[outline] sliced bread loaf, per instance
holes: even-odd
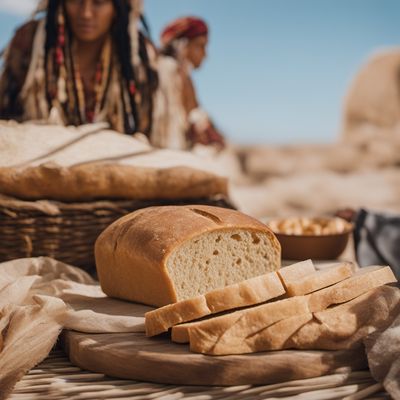
[[[348,277],[353,273],[354,267],[352,263],[339,263],[320,271],[316,271],[314,266],[311,260],[307,260],[280,269],[276,272],[280,277],[287,291],[287,296],[293,295],[293,293],[304,294],[335,283]],[[189,324],[181,324],[172,328],[172,340],[181,343],[189,342],[189,329],[197,325]],[[243,327],[243,332],[246,332],[246,324],[253,324],[253,320],[245,320],[240,325],[239,332]],[[240,302],[235,302],[230,309],[241,307]],[[149,313],[156,317],[158,309]],[[230,298],[227,295],[226,302],[227,304]],[[248,303],[241,306],[252,305]],[[204,326],[206,321],[201,321]],[[221,289],[221,293],[224,293],[224,289]],[[187,321],[194,320],[187,318]],[[160,319],[163,323],[164,318]],[[249,286],[249,290],[253,286]],[[236,297],[237,301],[240,298]],[[258,278],[252,278],[255,280]],[[230,308],[226,307],[226,310]]]
[[[214,313],[261,303],[284,294],[285,290],[278,276],[274,271],[273,272],[252,278],[236,284],[230,285],[224,288],[214,290],[196,298],[184,300],[168,305],[146,313],[145,316],[146,336],[153,336],[166,331],[175,325],[185,322],[201,318]]]
[[[355,347],[367,335],[377,330],[389,326],[400,310],[400,289],[385,285],[371,290],[346,303],[313,314],[309,313],[296,315],[281,320],[253,334],[248,335],[238,340],[217,341],[212,347],[204,345],[204,340],[196,335],[190,335],[190,348],[194,351],[214,355],[243,354],[264,351],[288,349],[340,350]]]
[[[145,314],[146,328],[146,332],[147,336],[153,336],[161,333],[176,325],[183,324],[173,332],[173,341],[182,342],[188,342],[188,334],[186,331],[187,325],[182,323],[195,320],[206,316],[212,314],[237,308],[241,308],[262,303],[285,294],[285,281],[289,285],[296,282],[303,277],[316,272],[315,268],[311,260],[296,263],[271,273],[266,274],[256,277],[206,293],[201,300],[199,297],[191,299],[183,300],[154,310]]]
[[[296,296],[284,300],[270,302],[261,306],[253,307],[232,314],[197,322],[175,326],[172,330],[172,339],[181,342],[190,341],[191,350],[211,354],[238,354],[252,351],[251,349],[259,349],[263,346],[264,351],[279,348],[282,341],[282,337],[276,339],[274,331],[279,329],[280,324],[271,331],[264,331],[271,325],[286,318],[298,316],[299,318],[293,318],[286,323],[281,322],[287,332],[296,327],[300,328],[313,312],[321,311],[332,305],[347,302],[374,288],[397,281],[390,267],[372,267],[362,268],[353,276],[331,286],[304,296]],[[303,302],[304,306],[302,309],[297,309],[294,314],[293,302]],[[308,275],[313,283],[316,272]],[[276,317],[276,312],[281,313],[280,317]],[[266,342],[270,344],[259,345]]]
[[[195,205],[197,206],[174,206],[152,207],[136,211],[118,220],[108,227],[97,239],[95,247],[96,266],[102,289],[108,296],[129,300],[159,307],[182,300],[187,299],[257,276],[276,270],[280,267],[280,244],[270,229],[259,221],[237,211],[216,207]]]

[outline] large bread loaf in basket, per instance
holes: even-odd
[[[232,208],[228,195],[227,178],[212,171],[216,169],[211,160],[205,160],[186,152],[156,149],[145,143],[129,136],[113,132],[96,125],[78,128],[2,122],[0,126],[0,262],[16,258],[46,255],[80,267],[90,268],[94,266],[93,245],[98,235],[115,220],[128,213],[141,208],[157,205],[206,204]]]

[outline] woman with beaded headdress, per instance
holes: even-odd
[[[160,56],[158,60],[159,88],[155,100],[155,110],[152,141],[156,146],[180,149],[192,149],[196,144],[209,145],[221,150],[225,145],[223,136],[217,130],[206,113],[199,105],[191,78],[191,71],[200,67],[206,56],[206,49],[208,41],[208,27],[204,20],[197,17],[184,17],[173,21],[164,28],[161,35],[161,43]]]
[[[142,132],[149,135],[151,131],[153,104],[153,94],[157,85],[157,75],[151,61],[155,58],[153,49],[146,37],[140,32],[138,26],[142,11],[141,0],[43,0],[39,5],[31,20],[18,29],[3,56],[3,68],[0,78],[0,118],[21,121],[36,120],[67,125],[78,125],[95,122],[108,122],[113,130],[128,133]],[[45,18],[34,18],[41,12],[45,12]]]

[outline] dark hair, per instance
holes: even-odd
[[[168,56],[175,58],[177,58],[176,49],[172,46],[174,45],[170,44],[161,49],[160,53],[163,55]]]
[[[46,31],[45,50],[47,55],[49,49],[55,47],[57,39],[57,28],[58,24],[57,19],[57,11],[59,6],[60,0],[50,0],[48,6],[47,14],[46,19]]]
[[[122,76],[124,80],[124,84],[128,86],[129,101],[133,116],[133,124],[125,111],[124,116],[124,125],[126,133],[133,133],[139,124],[139,117],[138,108],[134,96],[129,89],[130,82],[135,82],[136,86],[138,82],[135,75],[135,71],[131,61],[132,52],[129,31],[129,18],[131,6],[127,0],[112,0],[116,13],[116,17],[111,30],[113,41],[120,64]],[[56,47],[57,43],[58,27],[57,13],[60,6],[64,7],[64,0],[50,0],[48,6],[46,22],[46,39],[45,44],[46,60],[47,60],[50,50]],[[146,76],[147,87],[145,91],[150,103],[149,107],[149,113],[152,113],[152,94],[157,81],[157,73],[151,68],[146,48],[146,42],[144,37],[140,32],[139,37],[139,53]],[[150,130],[151,115],[149,115],[149,125],[146,134],[148,134]],[[124,96],[121,100],[125,108],[126,106]],[[68,21],[66,21],[68,34],[71,35],[68,25]]]
[[[132,50],[130,44],[131,43],[128,28],[129,30],[129,19],[130,7],[125,0],[113,0],[114,6],[116,10],[116,19],[112,29],[114,40],[114,44],[116,47],[120,62],[122,75],[128,86],[131,81],[136,82],[134,70],[131,61]],[[138,124],[138,116],[136,102],[129,90],[128,90],[131,109],[133,114],[134,122]],[[125,118],[125,131],[135,131],[135,126],[130,126],[131,124],[128,118]]]

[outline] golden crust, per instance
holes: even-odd
[[[193,206],[174,206],[152,207],[134,212],[118,220],[108,227],[98,238],[95,245],[96,266],[103,291],[110,296],[143,303],[160,307],[177,301],[177,296],[173,283],[168,274],[166,264],[167,259],[171,252],[187,240],[199,235],[217,230],[242,229],[267,233],[273,246],[280,255],[280,244],[268,227],[257,220],[237,211],[211,206],[191,205]]]
[[[23,199],[41,199],[75,201],[98,199],[176,199],[208,197],[216,194],[227,195],[228,187],[227,179],[207,172],[187,167],[175,167],[163,169],[139,167],[115,164],[93,163],[83,164],[70,167],[63,167],[51,163],[22,169],[12,168],[0,168],[0,186],[2,194],[13,196]]]
[[[204,317],[208,315],[237,308],[261,303],[284,294],[285,290],[276,272],[271,272],[266,274],[254,277],[235,284],[229,285],[223,288],[213,290],[203,295],[188,299],[156,309],[145,314],[146,332],[147,336],[153,336],[166,331],[170,328],[182,323]]]

